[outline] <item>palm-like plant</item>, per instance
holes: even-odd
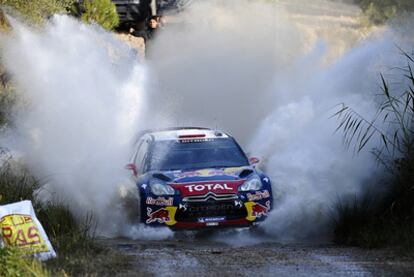
[[[339,120],[339,125],[337,130],[342,130],[344,136],[344,140],[347,147],[353,147],[356,152],[363,150],[368,144],[369,141],[376,137],[380,142],[379,146],[372,151],[380,163],[386,168],[393,178],[388,178],[387,186],[388,192],[384,199],[380,209],[377,212],[382,215],[378,219],[387,222],[391,222],[395,225],[408,226],[414,226],[414,190],[414,75],[413,71],[414,57],[402,51],[407,60],[407,64],[404,68],[398,67],[403,79],[398,85],[400,91],[396,92],[389,85],[383,75],[381,75],[381,94],[382,99],[377,112],[373,120],[368,120],[362,116],[355,110],[343,104],[340,109],[335,115]]]
[[[376,157],[393,172],[400,167],[401,161],[414,159],[414,75],[413,71],[414,57],[405,52],[402,52],[407,59],[407,66],[398,68],[404,79],[402,89],[399,93],[394,93],[383,75],[381,73],[381,95],[382,99],[374,119],[369,120],[362,116],[359,112],[344,104],[341,104],[341,108],[333,115],[340,121],[336,131],[342,130],[344,136],[344,141],[347,148],[352,147],[357,153],[365,148],[368,142],[372,139],[376,137],[381,140],[381,147],[372,150]]]

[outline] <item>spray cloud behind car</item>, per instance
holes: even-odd
[[[262,158],[264,168],[271,178],[276,197],[274,210],[264,228],[268,234],[278,239],[289,240],[316,238],[326,238],[333,232],[329,225],[334,215],[334,206],[338,199],[359,197],[367,189],[365,181],[376,174],[378,169],[376,161],[369,151],[356,155],[344,147],[341,134],[335,132],[338,123],[330,117],[339,109],[338,103],[346,103],[362,113],[364,117],[371,118],[376,110],[374,96],[379,90],[379,72],[390,74],[390,66],[404,65],[404,58],[395,47],[395,43],[403,47],[399,31],[391,28],[372,28],[371,34],[357,27],[358,10],[353,6],[318,0],[321,15],[303,1],[290,2],[284,1],[277,5],[262,1],[198,1],[180,16],[181,22],[160,35],[150,51],[154,59],[148,62],[153,73],[150,77],[155,85],[147,87],[151,96],[148,104],[155,110],[163,108],[156,119],[158,123],[164,119],[169,124],[197,125],[203,123],[207,126],[218,127],[231,133],[245,145],[250,154]],[[338,9],[349,16],[336,15]],[[376,192],[384,188],[375,187]]]
[[[34,30],[13,20],[13,37],[2,39],[4,63],[22,92],[26,103],[16,111],[14,121],[16,128],[10,136],[6,145],[21,154],[29,167],[40,180],[47,183],[41,191],[41,197],[55,199],[65,202],[79,217],[91,213],[98,224],[98,231],[107,236],[131,231],[125,229],[123,204],[117,197],[119,184],[126,175],[125,164],[129,157],[129,146],[136,133],[139,115],[144,103],[143,83],[145,78],[145,71],[128,47],[115,39],[109,34],[97,27],[84,25],[74,19],[64,16],[56,16],[40,30]]]

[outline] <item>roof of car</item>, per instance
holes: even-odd
[[[195,127],[177,127],[175,128],[169,128],[158,130],[151,130],[145,131],[145,134],[150,134],[154,140],[158,141],[163,140],[174,140],[181,139],[179,140],[194,139],[202,139],[223,138],[227,138],[230,136],[225,133],[219,130],[215,130],[207,128]]]

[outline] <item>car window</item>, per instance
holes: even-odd
[[[147,156],[148,147],[148,143],[146,140],[142,140],[138,148],[137,154],[135,160],[135,165],[136,165],[139,172],[142,173],[144,172],[144,166],[145,160]]]
[[[137,165],[137,157],[143,141],[141,140],[139,140],[136,144],[134,149],[135,149],[134,153],[131,160],[131,163],[135,163],[133,164]]]
[[[163,141],[155,142],[151,151],[150,166],[149,170],[162,170],[195,169],[214,167],[236,167],[249,165],[247,158],[236,142],[232,139],[206,139],[208,140],[180,141]]]

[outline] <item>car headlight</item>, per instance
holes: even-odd
[[[174,195],[175,193],[174,189],[170,186],[157,180],[158,181],[151,182],[150,185],[151,192],[156,195]]]
[[[243,183],[239,188],[240,191],[244,191],[259,190],[262,188],[262,183],[260,179],[256,176],[254,176]]]

